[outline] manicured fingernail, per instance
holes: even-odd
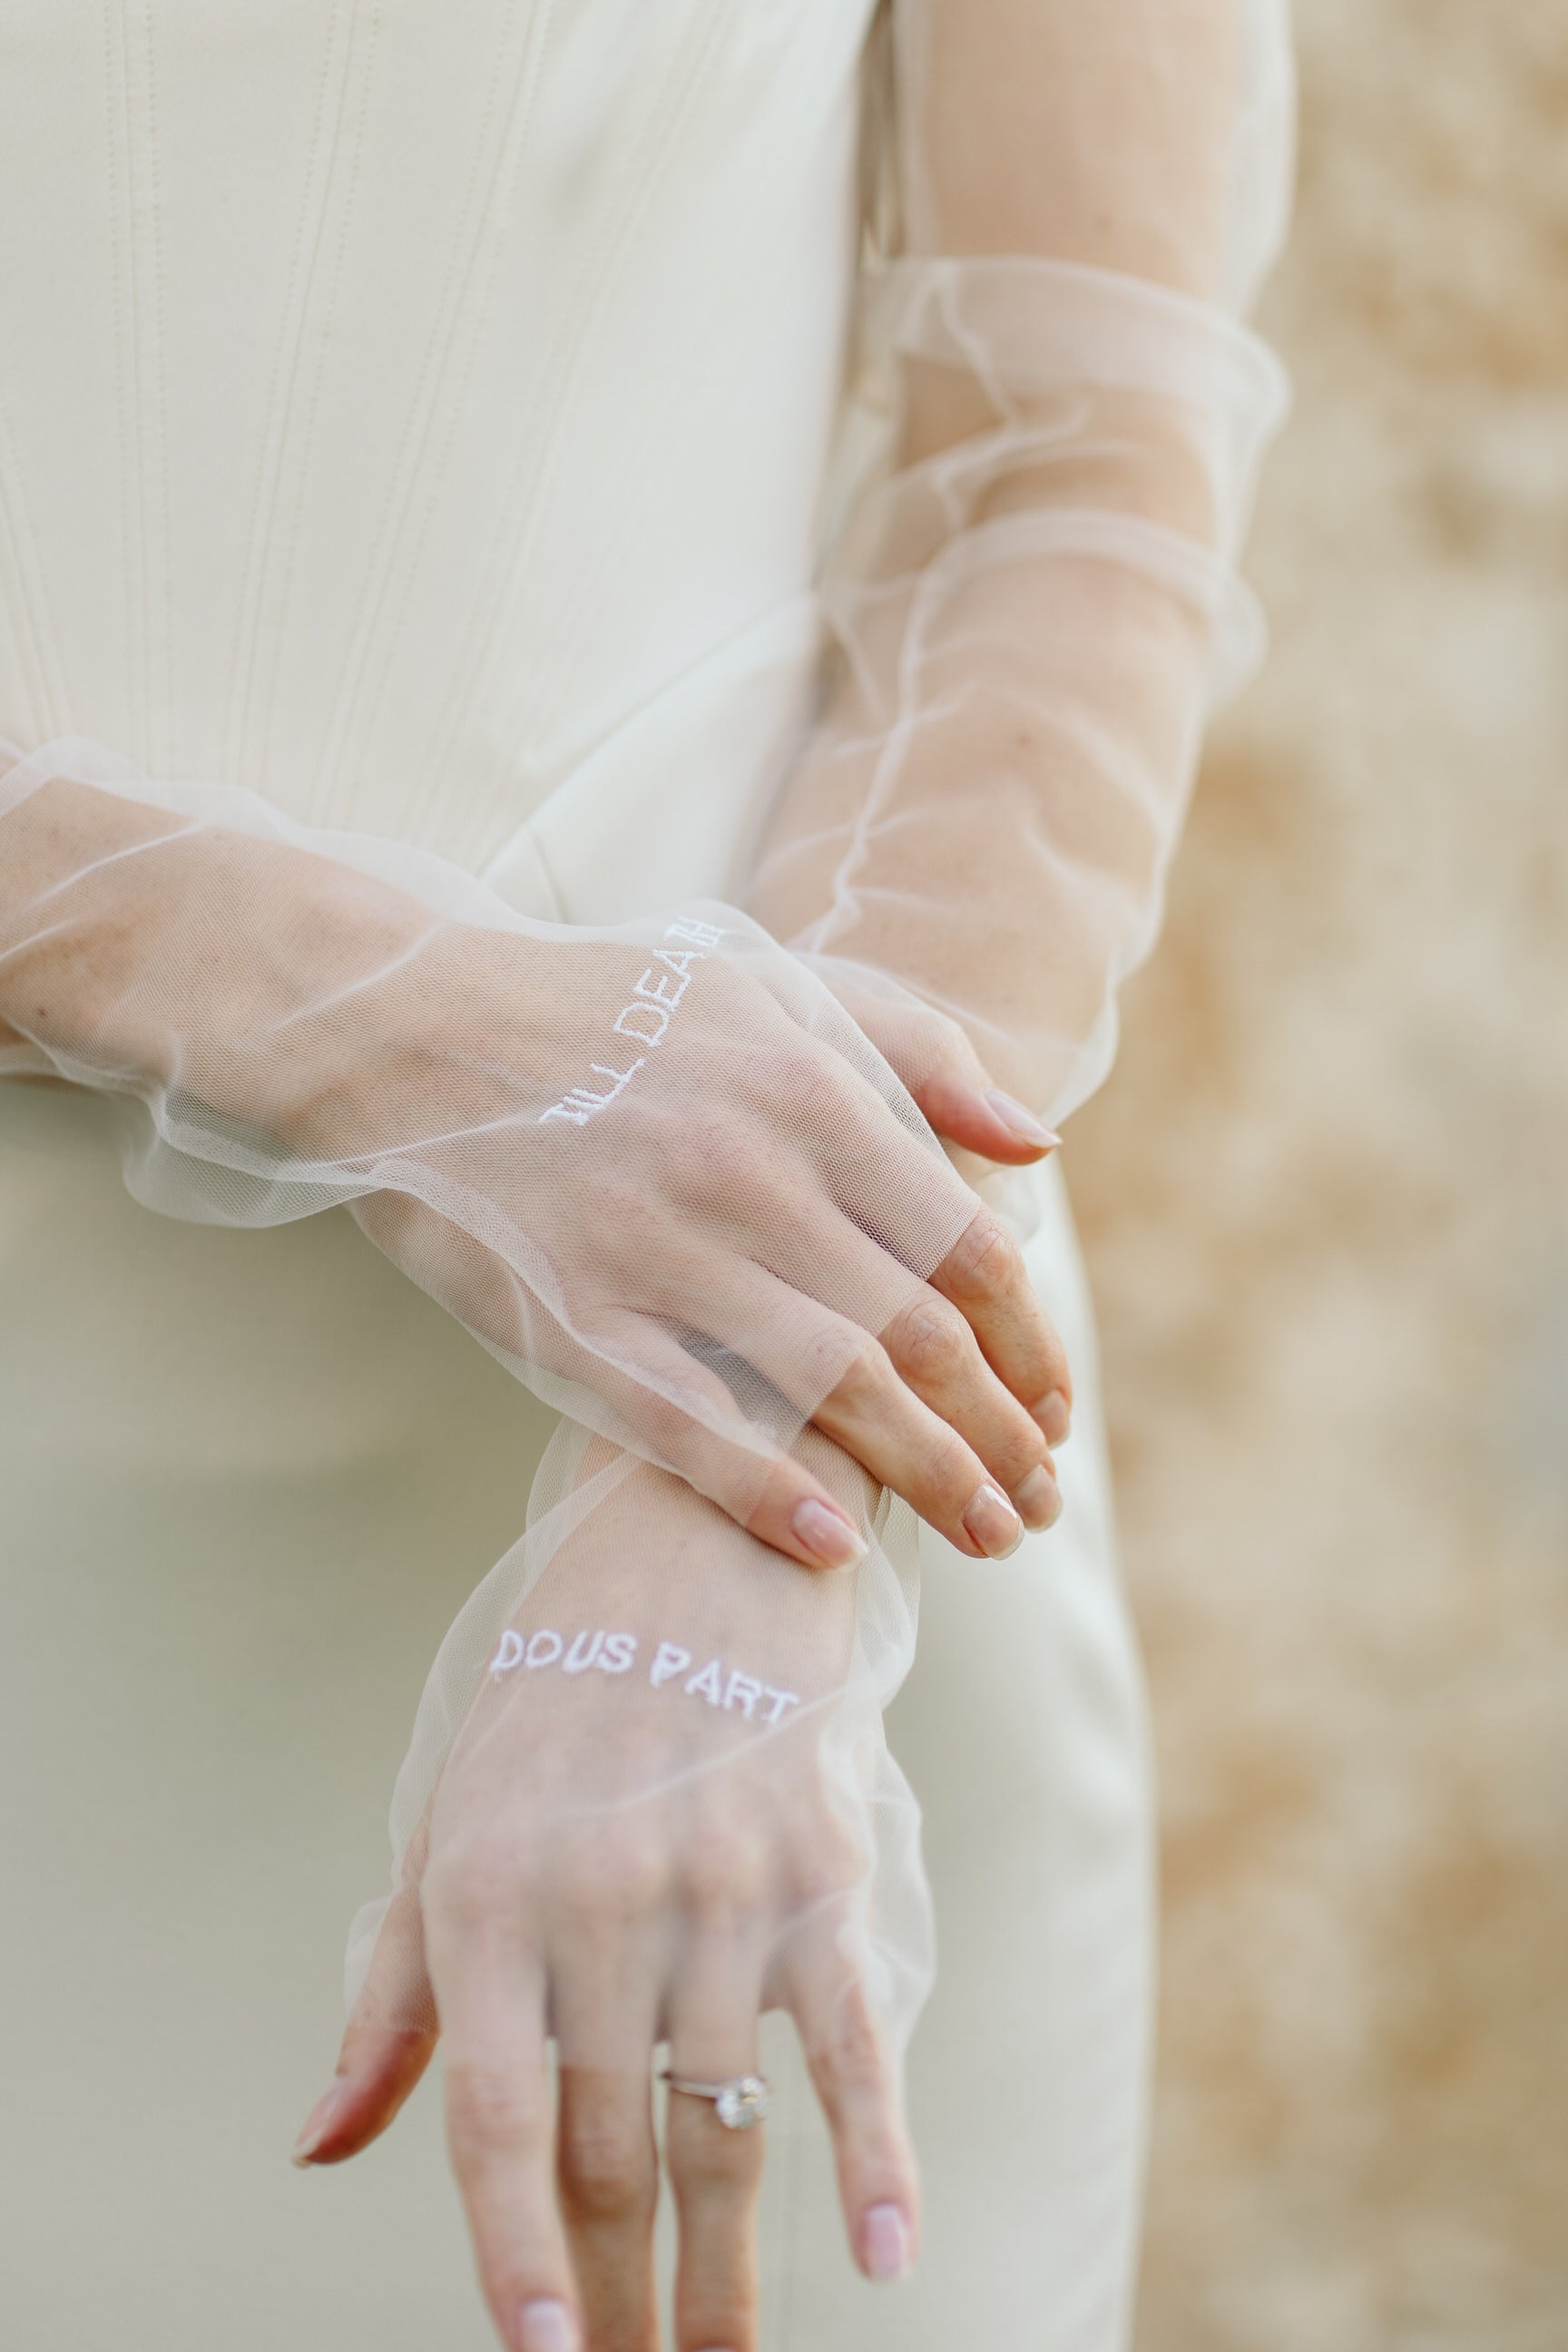
[[[1049,1129],[1023,1105],[1001,1089],[994,1087],[987,1091],[985,1100],[1003,1124],[1021,1140],[1042,1149],[1055,1148],[1061,1144],[1061,1137]]]
[[[293,2149],[290,2161],[299,2168],[307,2169],[316,2151],[325,2137],[346,2085],[341,2079],[333,2083],[310,2113]]]
[[[864,2217],[861,2237],[863,2266],[868,2277],[888,2283],[906,2276],[911,2263],[910,2233],[904,2216],[898,2207],[889,2203],[871,2207]]]
[[[1006,1496],[988,1483],[982,1486],[962,1516],[964,1529],[987,1557],[997,1560],[1008,1557],[1023,1540],[1025,1528]]]
[[[1056,1481],[1047,1469],[1041,1466],[1032,1470],[1014,1491],[1013,1501],[1026,1528],[1034,1531],[1041,1531],[1053,1526],[1062,1510],[1062,1499]]]
[[[836,1568],[847,1568],[858,1562],[866,1554],[866,1545],[848,1518],[815,1498],[806,1498],[796,1507],[790,1524],[798,1542],[823,1564]]]
[[[579,2352],[580,2337],[576,2321],[566,2305],[557,2300],[532,2300],[523,2306],[520,2316],[519,2352]]]
[[[1053,1390],[1030,1411],[1050,1446],[1054,1447],[1065,1442],[1070,1433],[1070,1410],[1066,1394],[1061,1390]]]

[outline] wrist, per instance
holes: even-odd
[[[37,1040],[50,1055],[136,1087],[177,1085],[214,1108],[296,1147],[322,1122],[322,1104],[350,1096],[355,1060],[342,1023],[301,1018],[406,952],[436,919],[413,898],[336,861],[63,779],[42,787],[5,819],[0,931],[0,1027]]]

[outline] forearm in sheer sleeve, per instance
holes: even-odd
[[[855,410],[887,457],[846,508],[824,587],[836,657],[822,719],[773,816],[752,901],[764,924],[803,953],[875,972],[962,1022],[993,1076],[1050,1120],[1074,1108],[1103,1078],[1114,1051],[1116,990],[1152,943],[1208,706],[1256,664],[1262,625],[1236,567],[1258,457],[1285,407],[1281,370],[1241,319],[1280,239],[1290,170],[1290,70],[1281,0],[893,0],[886,139],[892,230],[867,274],[859,322]]]

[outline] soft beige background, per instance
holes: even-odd
[[[1251,567],[1274,618],[1272,667],[1215,735],[1160,958],[1128,994],[1124,1058],[1108,1093],[1074,1124],[1068,1155],[1101,1303],[1129,1564],[1152,1677],[1165,1819],[1166,1993],[1141,2352],[1558,2352],[1568,2344],[1568,0],[1299,0],[1304,136],[1298,231],[1264,318],[1297,378],[1299,413],[1268,477]]]

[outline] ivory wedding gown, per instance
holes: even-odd
[[[528,914],[588,923],[741,892],[763,810],[809,709],[819,647],[813,580],[835,475],[857,245],[860,0],[0,0],[6,187],[0,288],[0,731],[25,744],[86,734],[159,774],[242,782],[306,823],[398,835],[483,875]],[[0,1748],[7,1792],[0,2284],[8,2342],[46,2352],[101,2341],[161,2352],[401,2352],[489,2344],[427,2090],[374,2152],[329,2177],[289,2170],[291,2136],[337,2042],[342,1935],[353,1906],[384,1882],[384,1803],[426,1665],[458,1606],[517,1533],[552,1417],[371,1247],[342,1212],[247,1234],[163,1222],[126,1198],[101,1100],[20,1084],[0,1087]],[[897,2292],[865,2286],[844,2251],[824,2131],[781,2034],[763,2221],[768,2352],[920,2352],[985,2343],[1112,2352],[1129,2313],[1150,2026],[1150,1808],[1138,1677],[1116,1581],[1091,1328],[1059,1179],[1046,1177],[1030,1265],[1076,1368],[1062,1523],[994,1568],[924,1538],[922,1647],[891,1736],[924,1806],[942,1968],[911,2059],[911,2107],[928,2194],[923,2262]]]

